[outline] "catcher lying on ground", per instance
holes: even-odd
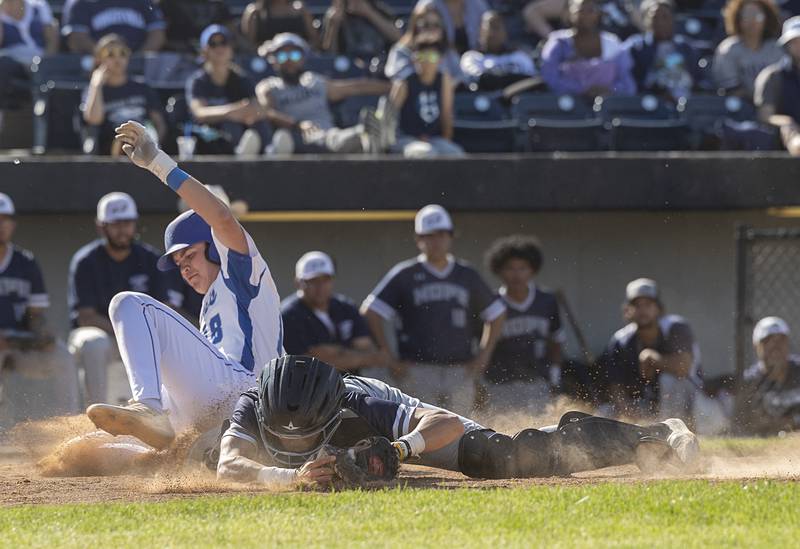
[[[512,437],[486,429],[468,419],[423,403],[377,380],[346,375],[343,379],[335,369],[312,357],[286,356],[271,361],[259,378],[259,386],[242,395],[222,435],[218,453],[207,451],[208,465],[216,463],[218,478],[243,482],[257,481],[277,487],[324,486],[339,477],[349,481],[389,479],[395,476],[399,462],[413,459],[418,464],[457,471],[476,478],[510,478],[563,475],[615,465],[634,463],[642,467],[662,467],[669,463],[686,470],[696,463],[700,449],[696,436],[677,418],[644,427],[576,412],[567,412],[556,426],[540,429],[524,429]],[[350,448],[345,453],[331,448]]]

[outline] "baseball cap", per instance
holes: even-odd
[[[308,43],[301,37],[293,33],[284,32],[277,34],[270,40],[264,42],[258,49],[258,54],[263,57],[265,57],[279,50],[284,47],[293,46],[305,52],[307,52],[309,48]]]
[[[4,193],[0,193],[0,215],[15,215],[15,208],[14,204],[12,200],[8,195]]]
[[[332,259],[326,253],[319,251],[312,251],[304,254],[297,262],[295,271],[295,275],[298,280],[309,280],[322,275],[326,275],[335,276],[335,268]]]
[[[104,223],[112,223],[125,220],[135,220],[139,218],[136,204],[132,197],[126,193],[120,192],[112,192],[102,197],[98,203],[97,208],[97,221]]]
[[[790,329],[787,323],[779,317],[772,316],[761,319],[756,325],[753,332],[753,344],[756,345],[768,337],[775,334],[790,335]]]
[[[418,235],[428,235],[438,231],[453,231],[453,226],[451,218],[449,214],[442,206],[433,204],[424,207],[418,211],[415,217],[415,233]]]
[[[200,45],[201,49],[208,47],[209,42],[214,35],[219,34],[223,35],[226,39],[231,40],[232,38],[231,34],[227,27],[219,24],[213,24],[206,27],[202,32],[200,38]]]
[[[782,28],[782,33],[778,40],[778,44],[783,47],[789,42],[794,39],[800,37],[800,16],[794,16],[785,21]]]
[[[636,299],[642,297],[649,298],[660,302],[659,292],[657,284],[654,280],[646,278],[640,278],[630,282],[626,288],[626,299],[629,304]]]

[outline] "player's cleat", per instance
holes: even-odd
[[[167,413],[157,411],[141,403],[133,402],[126,406],[118,406],[107,404],[95,404],[87,407],[87,415],[97,428],[113,435],[131,435],[157,449],[162,449],[168,446],[175,438],[175,433],[169,421]]]
[[[699,441],[696,435],[690,431],[684,422],[680,419],[674,418],[670,418],[661,423],[667,426],[671,431],[667,438],[667,443],[672,449],[675,455],[683,466],[690,469],[696,466],[699,459],[700,449]]]
[[[696,470],[699,463],[699,442],[695,434],[691,432],[681,419],[672,418],[645,428],[650,432],[647,436],[641,438],[636,450],[635,463],[643,472],[656,474],[671,470],[685,472]]]

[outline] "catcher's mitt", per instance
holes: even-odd
[[[338,448],[330,446],[325,446],[324,453],[336,456],[334,470],[345,486],[367,486],[371,483],[390,481],[396,479],[399,469],[400,461],[397,451],[387,438],[377,436],[364,439],[349,448]]]

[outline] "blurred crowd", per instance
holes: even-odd
[[[427,205],[416,214],[413,231],[418,255],[395,264],[359,303],[336,292],[337,265],[329,254],[316,250],[302,254],[295,264],[295,291],[281,303],[285,352],[316,356],[344,372],[382,379],[427,402],[464,414],[535,416],[544,412],[561,394],[609,417],[642,418],[682,417],[703,433],[774,435],[800,427],[800,359],[790,354],[790,328],[781,318],[767,317],[758,322],[751,337],[757,361],[737,379],[704,377],[700,348],[688,319],[667,311],[657,281],[638,277],[620,290],[621,310],[609,312],[610,341],[597,359],[585,348],[578,358],[567,356],[568,333],[581,343],[580,329],[561,293],[549,290],[536,282],[547,261],[540,241],[531,235],[510,235],[494,241],[485,252],[486,267],[501,283],[493,289],[475,268],[456,256],[455,226],[448,212],[439,205]],[[126,377],[107,309],[115,293],[128,290],[147,293],[197,322],[202,300],[172,272],[157,270],[158,251],[136,239],[138,214],[135,202],[126,193],[112,192],[99,200],[95,222],[98,238],[75,251],[69,266],[68,300],[71,324],[67,342],[55,338],[45,319],[50,300],[33,253],[12,244],[17,221],[12,197],[0,193],[0,429],[25,419],[76,413],[97,402],[123,403],[131,396],[127,385],[109,381]]]
[[[664,148],[784,149],[800,155],[800,2],[764,0],[641,0],[402,0],[260,0],[247,4],[222,0],[69,0],[62,5],[39,0],[0,0],[0,109],[25,109],[52,124],[70,128],[84,153],[119,154],[111,139],[113,126],[132,118],[147,124],[165,148],[191,154],[397,153],[411,157],[566,148],[625,148],[623,137],[603,141],[603,135],[631,128],[646,136],[661,133],[670,138],[649,145]],[[67,94],[71,107],[59,108],[49,104],[61,88],[77,93]],[[85,56],[85,61],[69,62],[70,57]]]

